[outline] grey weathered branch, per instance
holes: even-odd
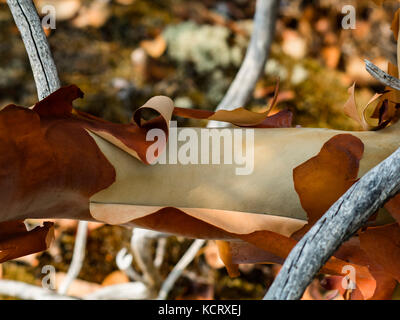
[[[384,84],[394,89],[399,90],[400,90],[400,80],[388,74],[379,68],[371,62],[367,60],[364,60],[366,64],[366,70],[375,78]]]
[[[140,282],[129,282],[127,283],[118,284],[110,286],[107,286],[92,293],[83,297],[84,300],[141,300],[148,299],[152,297],[151,292],[146,285]]]
[[[129,254],[126,248],[122,248],[117,254],[116,259],[116,263],[118,267],[121,271],[125,272],[128,277],[132,280],[139,282],[145,282],[141,275],[134,270],[132,266],[132,264],[133,258],[131,254]]]
[[[64,295],[67,293],[68,289],[72,283],[78,276],[82,268],[85,256],[85,252],[87,239],[88,223],[87,221],[79,221],[77,232],[75,239],[75,243],[73,253],[72,260],[70,265],[66,276],[64,280],[61,284],[58,292],[60,295]]]
[[[136,262],[143,274],[143,280],[149,287],[153,289],[157,289],[158,284],[161,283],[161,277],[159,273],[157,268],[154,266],[152,252],[152,247],[158,238],[164,236],[164,234],[154,231],[137,228],[135,228],[132,235],[131,242],[131,248]]]
[[[75,298],[63,295],[58,294],[55,292],[48,289],[45,289],[41,287],[28,284],[19,281],[7,280],[0,280],[0,295],[4,295],[12,297],[15,297],[26,300],[75,300]]]
[[[253,26],[253,30],[248,48],[242,64],[235,78],[229,88],[223,99],[217,107],[216,111],[221,109],[228,110],[232,110],[236,108],[244,106],[252,94],[258,80],[264,69],[274,37],[276,20],[279,7],[279,0],[257,0]],[[229,124],[223,122],[211,121],[208,127],[227,127]]]
[[[162,285],[157,298],[159,300],[165,300],[173,286],[187,266],[190,264],[197,254],[200,249],[204,244],[206,240],[196,239],[192,244],[172,270]]]
[[[400,147],[390,156],[367,173],[356,183],[337,201],[331,207],[298,243],[293,249],[287,258],[281,270],[265,296],[265,300],[286,300],[299,299],[316,274],[342,243],[348,239],[363,226],[372,215],[390,198],[400,191]]]
[[[160,268],[164,260],[165,253],[167,242],[167,238],[163,237],[158,239],[157,244],[154,261],[153,262],[155,267],[158,269]]]
[[[56,90],[60,87],[60,82],[55,64],[47,40],[46,36],[43,31],[41,22],[35,7],[31,0],[6,0],[9,6],[16,24],[21,34],[30,62],[38,93],[39,100],[41,100]]]
[[[57,294],[56,292],[37,286],[17,281],[9,280],[0,280],[0,295],[5,295],[26,300],[80,300],[78,298]],[[115,300],[119,299],[130,300],[137,300],[150,298],[149,292],[145,285],[139,282],[131,282],[127,283],[119,284],[104,287],[94,292],[84,296],[82,300]]]

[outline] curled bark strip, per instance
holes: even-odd
[[[248,49],[243,62],[235,78],[224,97],[218,106],[216,110],[232,110],[235,108],[244,106],[251,95],[258,79],[264,68],[275,33],[275,24],[279,6],[279,0],[257,0],[253,31]],[[227,127],[229,124],[213,121],[208,125],[211,127]]]

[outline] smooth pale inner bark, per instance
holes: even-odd
[[[213,209],[268,216],[292,218],[288,220],[281,218],[281,223],[288,223],[295,229],[302,225],[307,218],[293,185],[293,169],[317,154],[324,143],[337,134],[349,133],[360,138],[364,144],[365,150],[360,165],[359,177],[386,158],[400,146],[400,128],[398,124],[380,131],[349,132],[326,129],[302,128],[278,129],[254,129],[254,171],[251,175],[240,176],[235,174],[236,164],[223,164],[223,158],[220,165],[196,165],[166,164],[146,165],[93,133],[91,135],[107,158],[115,167],[117,175],[116,180],[111,186],[91,197],[91,212],[94,217],[110,223],[121,223],[153,213],[155,208],[166,207],[188,208]],[[188,213],[231,232],[237,232],[241,226],[247,226],[246,216],[240,215],[229,220],[229,215],[224,216],[228,219],[224,224],[217,216],[219,211],[214,211],[209,218],[203,211],[195,209]],[[265,220],[248,227],[244,227],[240,233],[247,233],[250,229],[254,231],[264,224],[274,220]],[[112,204],[124,205],[113,211]],[[193,128],[200,138],[200,128]]]

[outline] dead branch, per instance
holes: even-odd
[[[132,266],[133,257],[130,253],[129,255],[127,248],[122,248],[117,254],[116,259],[116,263],[118,267],[121,271],[125,272],[128,277],[132,280],[140,282],[145,282],[141,275],[134,270]]]
[[[148,289],[146,285],[140,282],[130,282],[128,283],[118,284],[110,286],[107,286],[94,292],[94,293],[87,295],[82,298],[85,300],[142,300],[151,298],[151,293],[149,289]]]
[[[58,292],[60,295],[64,295],[67,293],[68,289],[72,283],[78,276],[82,268],[85,256],[86,242],[87,239],[88,223],[87,221],[79,221],[77,232],[75,239],[75,243],[73,252],[72,261],[69,267],[67,274],[65,278],[61,284]]]
[[[366,64],[366,69],[371,75],[382,83],[394,89],[399,90],[400,90],[400,80],[388,74],[379,68],[371,62],[367,60],[364,60]]]
[[[192,244],[179,261],[175,266],[166,279],[163,283],[158,295],[157,300],[165,300],[173,286],[178,279],[186,268],[192,261],[195,257],[200,249],[204,244],[206,240],[196,239]]]
[[[153,261],[152,251],[152,247],[156,240],[160,237],[165,236],[161,233],[149,230],[135,228],[132,235],[131,242],[131,248],[136,262],[138,266],[142,272],[144,281],[150,288],[157,289],[158,284],[161,283],[161,277],[159,273],[157,268],[155,268]]]
[[[27,300],[79,300],[78,298],[57,294],[56,292],[33,285],[11,280],[0,280],[0,294]],[[116,285],[107,286],[83,297],[82,300],[115,300],[119,299],[128,300],[136,300],[147,299],[150,297],[149,292],[144,284],[137,282],[130,282]]]
[[[15,297],[26,300],[76,300],[73,298],[68,296],[57,294],[56,292],[36,286],[24,283],[19,281],[7,280],[0,280],[0,295],[4,295],[8,296]]]
[[[6,0],[11,11],[16,24],[21,34],[30,62],[38,93],[39,100],[41,100],[56,90],[60,87],[60,82],[55,64],[45,35],[43,31],[41,22],[35,7],[31,0]]]

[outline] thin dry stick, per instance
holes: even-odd
[[[25,300],[75,300],[75,298],[70,297],[58,294],[53,291],[41,287],[28,284],[19,281],[7,280],[0,280],[0,295],[4,295],[8,296],[15,297]]]
[[[400,191],[400,147],[390,156],[366,174],[356,183],[337,201],[331,207],[323,216],[306,234],[293,249],[287,258],[282,268],[266,295],[264,299],[269,300],[283,300],[300,299],[305,290],[319,270],[338,248],[365,224],[370,217],[392,197]],[[370,63],[367,63],[367,67],[377,79],[388,85],[399,82],[399,80],[387,82],[388,75]]]
[[[75,243],[73,252],[72,261],[69,267],[67,274],[65,278],[61,284],[58,291],[59,294],[64,295],[67,293],[68,289],[72,283],[78,276],[82,268],[85,256],[86,242],[87,238],[88,222],[86,221],[80,221],[78,225],[77,233],[75,239]]]
[[[163,283],[158,295],[157,300],[165,300],[173,286],[187,266],[191,263],[197,254],[200,249],[204,244],[206,240],[196,239],[192,244],[179,261],[175,266],[166,279]]]
[[[160,268],[164,260],[166,246],[167,244],[167,238],[160,238],[159,240],[158,238],[157,244],[155,256],[154,261],[154,266],[158,269]]]
[[[253,26],[253,30],[248,48],[242,64],[240,68],[223,99],[217,107],[216,111],[221,110],[232,110],[236,108],[244,106],[252,94],[258,80],[264,69],[274,37],[276,20],[279,7],[279,0],[257,0]],[[210,121],[209,127],[227,127],[229,124],[222,122]]]
[[[18,281],[8,280],[0,280],[0,295],[15,297],[26,300],[80,300],[77,298],[58,294],[53,291],[37,286]],[[122,299],[127,300],[149,299],[149,292],[144,284],[137,282],[130,282],[116,285],[107,286],[87,295],[83,296],[82,300],[101,300],[105,299],[110,300]]]
[[[141,282],[145,282],[143,278],[134,270],[132,266],[133,256],[129,254],[126,248],[122,248],[117,254],[116,259],[116,263],[118,268],[122,271],[126,273],[129,278],[135,281]]]
[[[367,60],[364,60],[366,64],[366,69],[371,75],[377,79],[382,83],[394,89],[399,90],[400,90],[400,80],[388,74],[379,68],[371,62]]]
[[[136,228],[131,232],[133,232],[131,240],[131,248],[136,262],[139,268],[143,274],[143,279],[148,286],[153,289],[156,289],[159,283],[161,283],[161,277],[158,271],[155,267],[153,261],[152,252],[152,248],[155,241],[160,237],[166,236],[165,234],[149,230]]]
[[[35,7],[31,0],[7,0],[7,2],[11,11],[16,24],[21,34],[30,62],[37,89],[39,100],[41,100],[60,88],[60,82],[55,64],[45,35],[43,31],[41,22]]]
[[[127,283],[117,284],[115,285],[107,286],[92,293],[83,297],[84,300],[141,300],[148,299],[152,297],[150,291],[144,283],[138,282],[129,282]]]

